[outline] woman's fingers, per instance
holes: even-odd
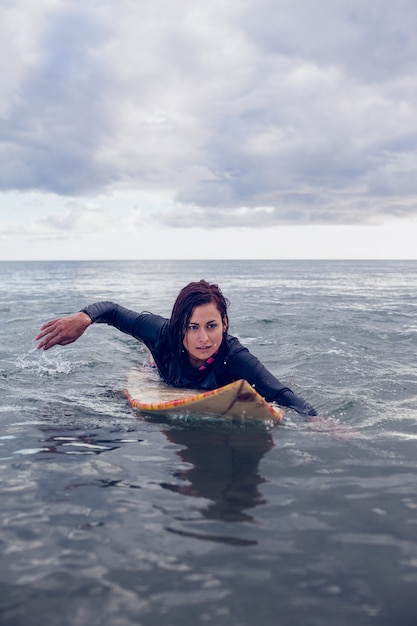
[[[91,319],[84,313],[81,312],[64,318],[58,318],[45,323],[41,328],[35,339],[41,341],[36,348],[47,350],[56,345],[66,345],[77,340],[91,323]]]

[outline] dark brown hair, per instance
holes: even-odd
[[[178,295],[173,307],[170,322],[170,340],[173,356],[173,360],[179,374],[180,372],[183,354],[183,341],[188,324],[195,308],[205,304],[214,303],[226,325],[226,331],[228,326],[228,319],[227,310],[229,303],[222,293],[217,284],[211,284],[203,279],[199,281],[190,283],[182,289]]]

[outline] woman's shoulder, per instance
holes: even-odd
[[[142,311],[138,314],[143,320],[160,325],[168,325],[170,321],[166,318],[158,314],[153,313],[145,310],[146,311]]]
[[[155,314],[148,311],[143,311],[138,314],[138,322],[142,329],[147,329],[151,330],[160,334],[167,335],[169,334],[169,320],[161,315]]]
[[[243,350],[246,351],[248,350],[241,342],[237,337],[228,333],[225,336],[225,346],[229,353],[236,353]]]
[[[240,360],[240,357],[250,354],[248,348],[243,345],[239,339],[235,336],[231,335],[227,333],[224,339],[223,358],[224,356],[224,365],[230,365],[231,362]]]

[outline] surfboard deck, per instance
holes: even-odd
[[[184,415],[191,415],[197,417],[235,418],[266,421],[279,421],[284,413],[281,409],[273,407],[265,401],[247,381],[239,380],[217,389],[206,391],[174,388],[167,385],[155,378],[155,370],[150,372],[148,367],[142,370],[135,369],[130,372],[124,393],[130,405],[136,409],[147,414]]]

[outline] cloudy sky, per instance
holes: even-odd
[[[0,259],[209,258],[417,258],[417,2],[409,0],[117,0],[0,0]]]

